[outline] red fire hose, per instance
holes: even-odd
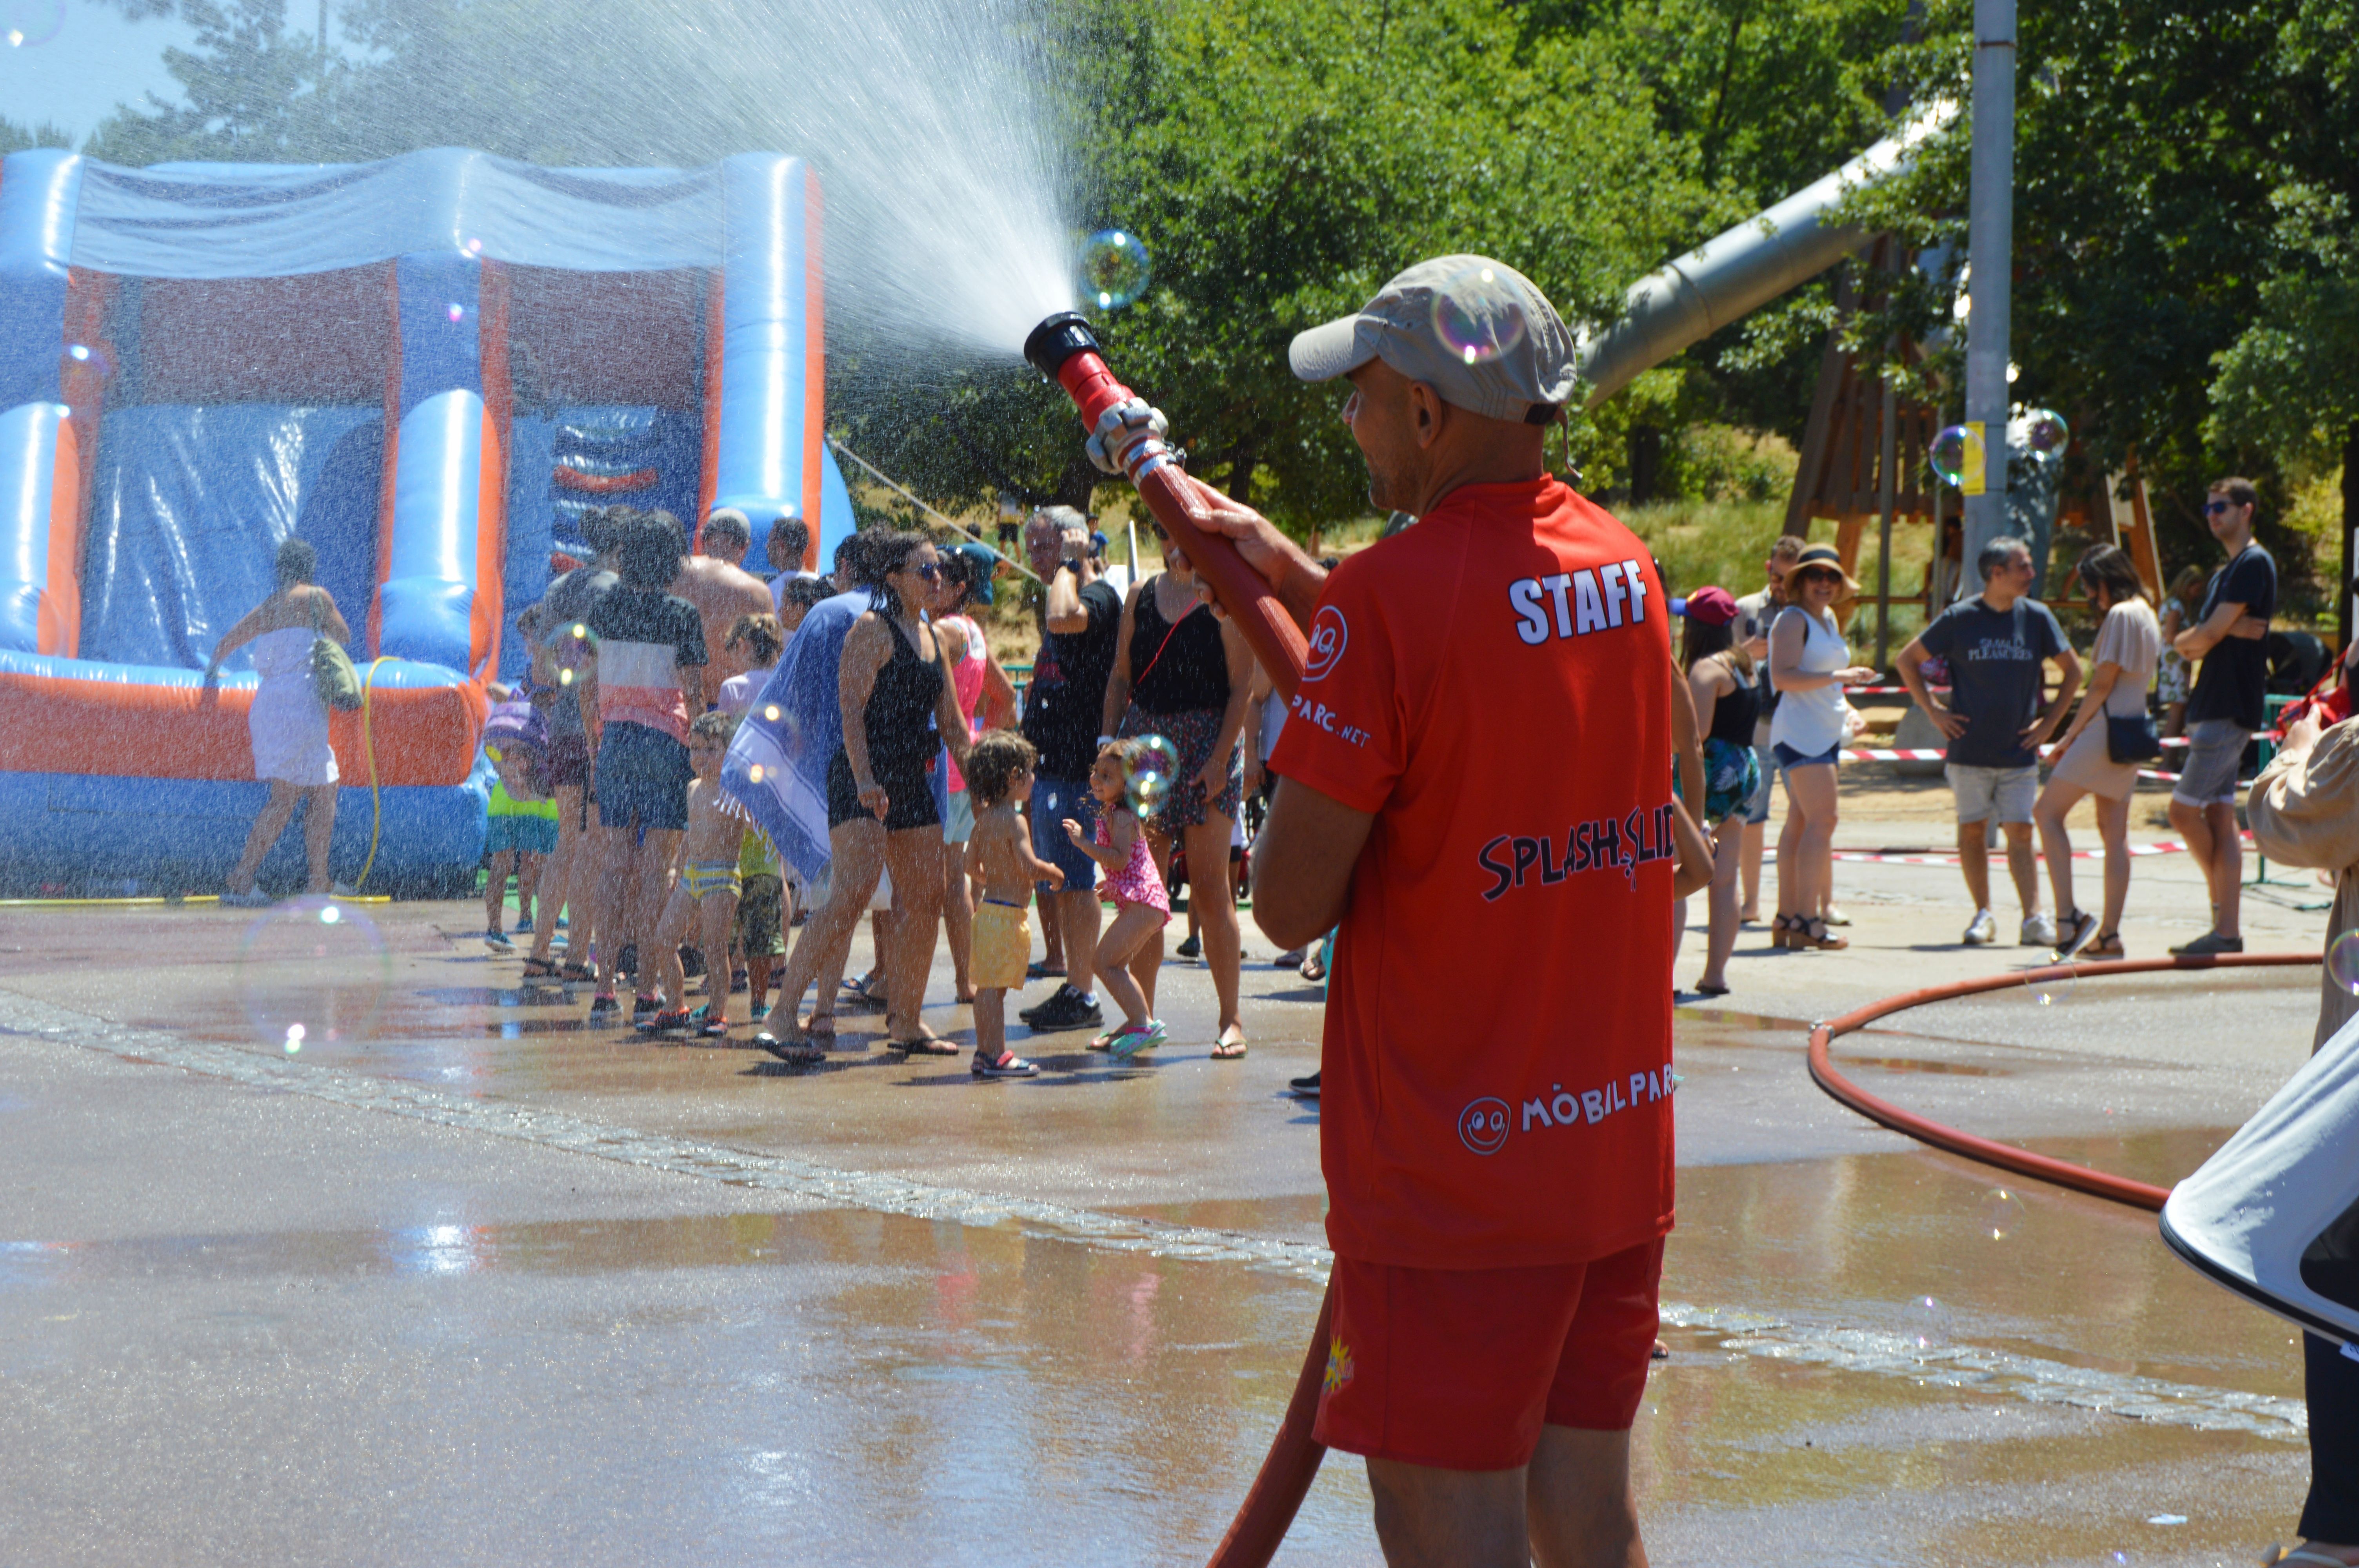
[[[1127,474],[1154,517],[1212,589],[1222,607],[1235,622],[1282,696],[1290,700],[1306,664],[1305,634],[1267,582],[1245,561],[1228,539],[1209,527],[1204,492],[1179,466],[1163,439],[1164,419],[1112,374],[1084,319],[1069,311],[1044,320],[1026,341],[1025,358],[1068,392],[1090,433],[1089,450],[1103,470]],[[1264,1568],[1276,1553],[1324,1457],[1311,1433],[1325,1369],[1332,1303],[1331,1287],[1321,1307],[1308,1353],[1283,1421],[1253,1485],[1211,1560],[1211,1568]]]
[[[2169,1195],[2165,1189],[2038,1154],[1967,1133],[1917,1115],[1860,1089],[1833,1067],[1829,1051],[1832,1041],[1885,1017],[1930,1002],[2050,980],[2163,971],[2320,964],[2317,953],[2245,954],[2057,965],[1917,989],[1882,1000],[1811,1028],[1807,1061],[1812,1079],[1830,1096],[1859,1114],[1922,1142],[1968,1159],[2134,1207],[2158,1213]]]

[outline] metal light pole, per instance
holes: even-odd
[[[1982,546],[2006,531],[2012,199],[2017,7],[2014,0],[1974,0],[1975,49],[1972,102],[1973,133],[1969,211],[1969,314],[1964,416],[1969,430],[1979,428],[1984,465],[1980,485],[1967,474],[1963,507],[1963,562],[1968,581]]]

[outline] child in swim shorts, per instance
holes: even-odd
[[[655,1036],[687,1032],[708,1037],[725,1036],[726,979],[712,984],[707,1001],[692,1014],[685,1006],[686,978],[679,948],[694,926],[701,951],[708,956],[727,955],[741,890],[739,862],[745,823],[727,809],[718,783],[724,755],[739,721],[736,717],[714,709],[698,717],[690,727],[689,755],[694,776],[689,785],[687,825],[679,843],[676,881],[658,923],[653,948],[667,1005],[639,1026],[642,1033]],[[726,975],[725,957],[720,960],[719,974]]]
[[[967,841],[965,874],[983,882],[984,895],[972,922],[969,975],[977,991],[973,1004],[977,1044],[971,1069],[978,1078],[1037,1075],[1037,1065],[1016,1056],[1006,1044],[1004,1007],[1007,990],[1022,989],[1030,953],[1031,933],[1027,914],[1036,881],[1055,890],[1063,887],[1063,871],[1033,854],[1029,831],[1017,808],[1032,795],[1038,752],[1029,741],[1007,730],[991,730],[975,740],[963,772],[975,813],[975,825]]]

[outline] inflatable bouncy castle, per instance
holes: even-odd
[[[800,159],[749,153],[701,170],[548,169],[461,149],[432,149],[364,166],[111,165],[51,149],[14,153],[0,167],[0,887],[217,886],[265,796],[254,777],[245,714],[255,679],[242,650],[210,692],[201,673],[220,635],[270,592],[277,546],[302,536],[348,624],[367,700],[331,719],[341,779],[333,871],[377,888],[454,888],[472,880],[484,833],[477,747],[488,680],[515,678],[528,662],[514,617],[543,594],[556,557],[587,558],[580,515],[608,503],[663,508],[693,524],[718,504],[740,507],[754,523],[754,570],[776,519],[806,519],[818,561],[853,526],[848,495],[824,444],[819,189]],[[292,832],[265,867],[266,879],[300,862]]]

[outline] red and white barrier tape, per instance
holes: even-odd
[[[1961,864],[1955,853],[1836,850],[1832,857],[1839,862],[1948,867],[1953,868]],[[2144,858],[2186,852],[2187,847],[2181,839],[2161,839],[2149,844],[2127,846],[2127,854],[2132,858]],[[2103,849],[2075,849],[2071,857],[2077,860],[2098,860],[2104,858]],[[2249,847],[2254,843],[2249,829],[2239,832],[2240,842]],[[1764,863],[1776,863],[1775,847],[1765,849]],[[2035,860],[2045,860],[2044,852],[2035,850]]]
[[[1840,760],[1847,762],[1947,761],[1943,751],[1924,749],[1846,749],[1839,752]],[[2138,777],[2174,783],[2182,776],[2178,773],[2140,768]],[[2051,748],[2042,755],[2053,755]]]

